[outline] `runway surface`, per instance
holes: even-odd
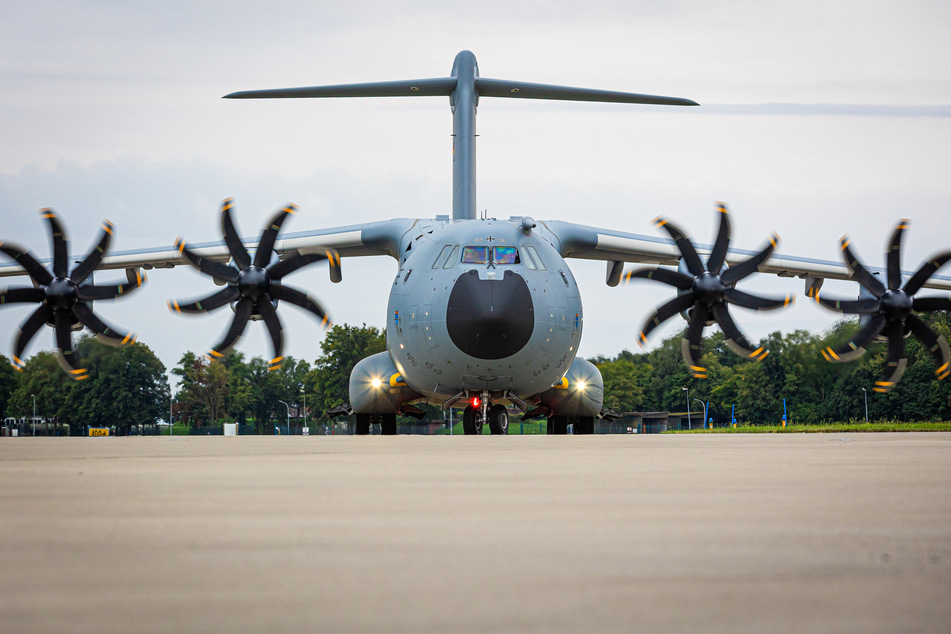
[[[779,632],[934,632],[951,630],[951,434],[892,434],[436,437],[0,438],[0,632],[343,632],[632,631]]]

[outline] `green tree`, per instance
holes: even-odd
[[[385,350],[385,333],[374,327],[357,327],[344,324],[330,327],[321,345],[323,354],[316,360],[313,368],[306,375],[304,382],[307,396],[307,402],[317,415],[321,415],[329,409],[349,402],[349,377],[355,365],[364,358]]]
[[[18,385],[12,394],[7,406],[8,413],[18,418],[33,416],[34,398],[35,399],[37,416],[47,419],[58,419],[65,409],[69,393],[75,382],[64,373],[54,353],[47,351],[42,351],[29,358],[23,368]]]
[[[5,356],[0,355],[0,417],[4,417],[8,416],[8,405],[13,393],[17,387],[19,382],[18,372],[14,368]]]

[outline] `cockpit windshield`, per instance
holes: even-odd
[[[463,263],[474,264],[488,264],[488,247],[478,246],[467,246],[463,248],[462,261]]]
[[[503,247],[494,247],[493,261],[497,264],[514,264],[519,262],[517,248],[513,246],[505,246]]]
[[[520,263],[518,248],[514,246],[498,246],[494,247],[474,246],[467,246],[463,248],[462,262],[470,264],[489,264],[491,255],[491,263],[499,265],[507,265]]]

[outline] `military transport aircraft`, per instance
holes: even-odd
[[[682,230],[664,218],[656,221],[670,240],[555,220],[536,220],[530,217],[490,218],[476,212],[476,112],[481,98],[545,99],[681,106],[699,105],[687,99],[483,78],[471,51],[457,54],[449,77],[241,92],[225,95],[230,99],[448,96],[453,116],[453,204],[451,217],[395,219],[280,236],[281,225],[296,209],[290,204],[270,219],[257,243],[240,238],[231,215],[232,201],[226,200],[221,209],[222,242],[190,246],[180,237],[172,247],[106,256],[114,227],[106,222],[99,244],[70,272],[66,233],[52,210],[40,212],[49,223],[53,244],[52,270],[22,248],[0,243],[0,250],[16,262],[0,267],[0,276],[29,274],[33,287],[0,289],[0,302],[39,302],[14,339],[14,364],[20,368],[26,345],[43,324],[53,326],[62,365],[77,380],[88,375],[73,350],[70,331],[87,327],[106,342],[122,346],[135,338],[106,324],[90,310],[91,301],[115,298],[139,287],[145,279],[140,270],[192,264],[224,288],[198,300],[168,302],[171,311],[198,314],[230,305],[235,313],[223,339],[208,352],[209,359],[221,358],[235,344],[250,320],[264,320],[274,348],[273,369],[280,366],[283,345],[282,328],[276,309],[281,301],[311,312],[325,325],[329,317],[316,299],[283,283],[284,276],[311,263],[327,261],[332,282],[342,281],[341,259],[359,256],[390,256],[398,263],[387,306],[386,351],[359,361],[350,378],[350,402],[345,411],[355,413],[357,433],[368,434],[371,423],[379,423],[384,434],[396,433],[396,414],[420,414],[415,402],[462,409],[465,433],[480,433],[487,422],[492,433],[508,432],[507,404],[533,415],[548,415],[550,432],[564,434],[570,422],[576,433],[591,433],[596,418],[602,416],[603,382],[596,366],[576,356],[584,324],[581,294],[565,258],[604,260],[608,286],[644,277],[674,286],[678,295],[652,313],[638,338],[641,344],[656,325],[680,313],[689,323],[683,338],[683,357],[695,377],[706,376],[699,357],[703,327],[718,323],[732,349],[752,361],[762,360],[768,352],[749,343],[734,323],[728,304],[758,310],[786,307],[793,297],[763,298],[736,289],[737,283],[756,271],[804,279],[808,296],[835,310],[869,315],[867,323],[853,340],[823,353],[832,361],[852,359],[883,332],[889,343],[889,372],[875,387],[886,391],[897,381],[904,366],[903,339],[909,330],[933,351],[940,379],[948,375],[949,346],[912,312],[949,309],[948,297],[914,298],[921,287],[951,290],[951,278],[932,276],[951,254],[932,258],[900,289],[899,248],[904,222],[895,231],[888,256],[887,287],[856,260],[843,239],[844,264],[772,254],[779,239],[774,235],[758,252],[730,249],[730,221],[726,206],[719,205],[719,229],[713,246],[694,245]],[[857,279],[868,292],[859,300],[829,300],[818,295],[823,279]],[[88,284],[91,272],[101,269],[126,269],[127,282],[113,285]],[[625,262],[652,266],[623,273]]]

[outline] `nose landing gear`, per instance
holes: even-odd
[[[475,434],[482,434],[485,421],[489,423],[490,434],[507,435],[509,426],[508,415],[506,407],[500,404],[496,404],[486,409],[482,407],[467,406],[463,412],[463,430],[466,435]]]

